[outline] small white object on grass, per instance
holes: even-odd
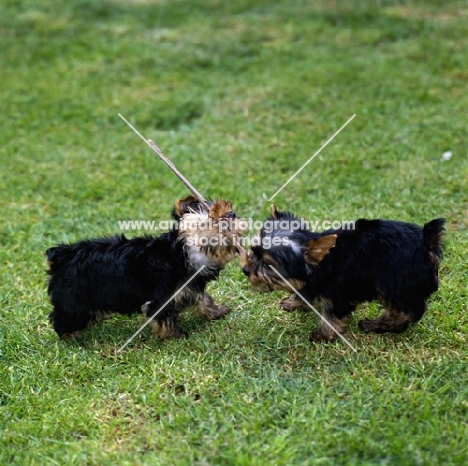
[[[451,159],[453,154],[452,151],[447,151],[442,154],[442,159],[443,161],[447,161]]]

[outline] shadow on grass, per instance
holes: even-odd
[[[95,350],[97,346],[119,348],[126,343],[145,322],[141,316],[136,314],[130,317],[114,314],[109,318],[99,322],[95,322],[91,327],[83,331],[81,335],[73,339],[61,341],[63,344],[72,347],[78,347],[87,350]],[[188,334],[185,338],[189,338],[194,335],[205,332],[209,329],[210,322],[204,318],[196,316],[190,309],[181,314],[180,325],[182,330]],[[169,342],[175,340],[171,338],[161,341],[152,336],[148,325],[128,344],[127,349],[138,348],[141,344],[154,346],[162,349]]]

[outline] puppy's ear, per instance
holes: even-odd
[[[235,218],[236,216],[232,209],[232,205],[229,201],[219,200],[212,204],[210,208],[209,216],[214,219],[227,218]]]
[[[279,218],[277,217],[278,213],[276,206],[273,204],[271,204],[271,217],[275,219]]]
[[[193,195],[186,196],[188,197],[178,199],[175,203],[174,206],[174,214],[179,217],[181,217],[185,214],[190,212],[190,208],[194,209],[199,202]]]
[[[305,262],[312,264],[317,264],[321,262],[326,256],[331,248],[335,247],[336,243],[337,235],[335,234],[324,236],[316,240],[311,240],[307,243],[307,247],[304,256]]]

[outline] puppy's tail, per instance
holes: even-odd
[[[444,241],[445,229],[445,219],[439,218],[440,219],[435,219],[425,224],[423,228],[423,238],[424,244],[429,254],[430,259],[436,268],[438,268],[442,259],[443,255],[443,251],[442,250]]]

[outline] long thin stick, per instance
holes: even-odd
[[[210,207],[208,205],[206,200],[198,190],[192,185],[189,182],[182,173],[178,171],[178,170],[170,160],[164,155],[156,144],[151,140],[147,140],[147,143],[160,158],[160,159],[164,161],[175,174],[197,199],[198,199],[208,213],[210,211]]]
[[[141,134],[125,117],[119,113],[119,117],[146,143],[160,158],[176,175],[189,190],[200,202],[208,213],[210,208],[205,198],[201,194],[185,177],[175,166],[162,152],[156,144],[151,140],[145,138]]]

